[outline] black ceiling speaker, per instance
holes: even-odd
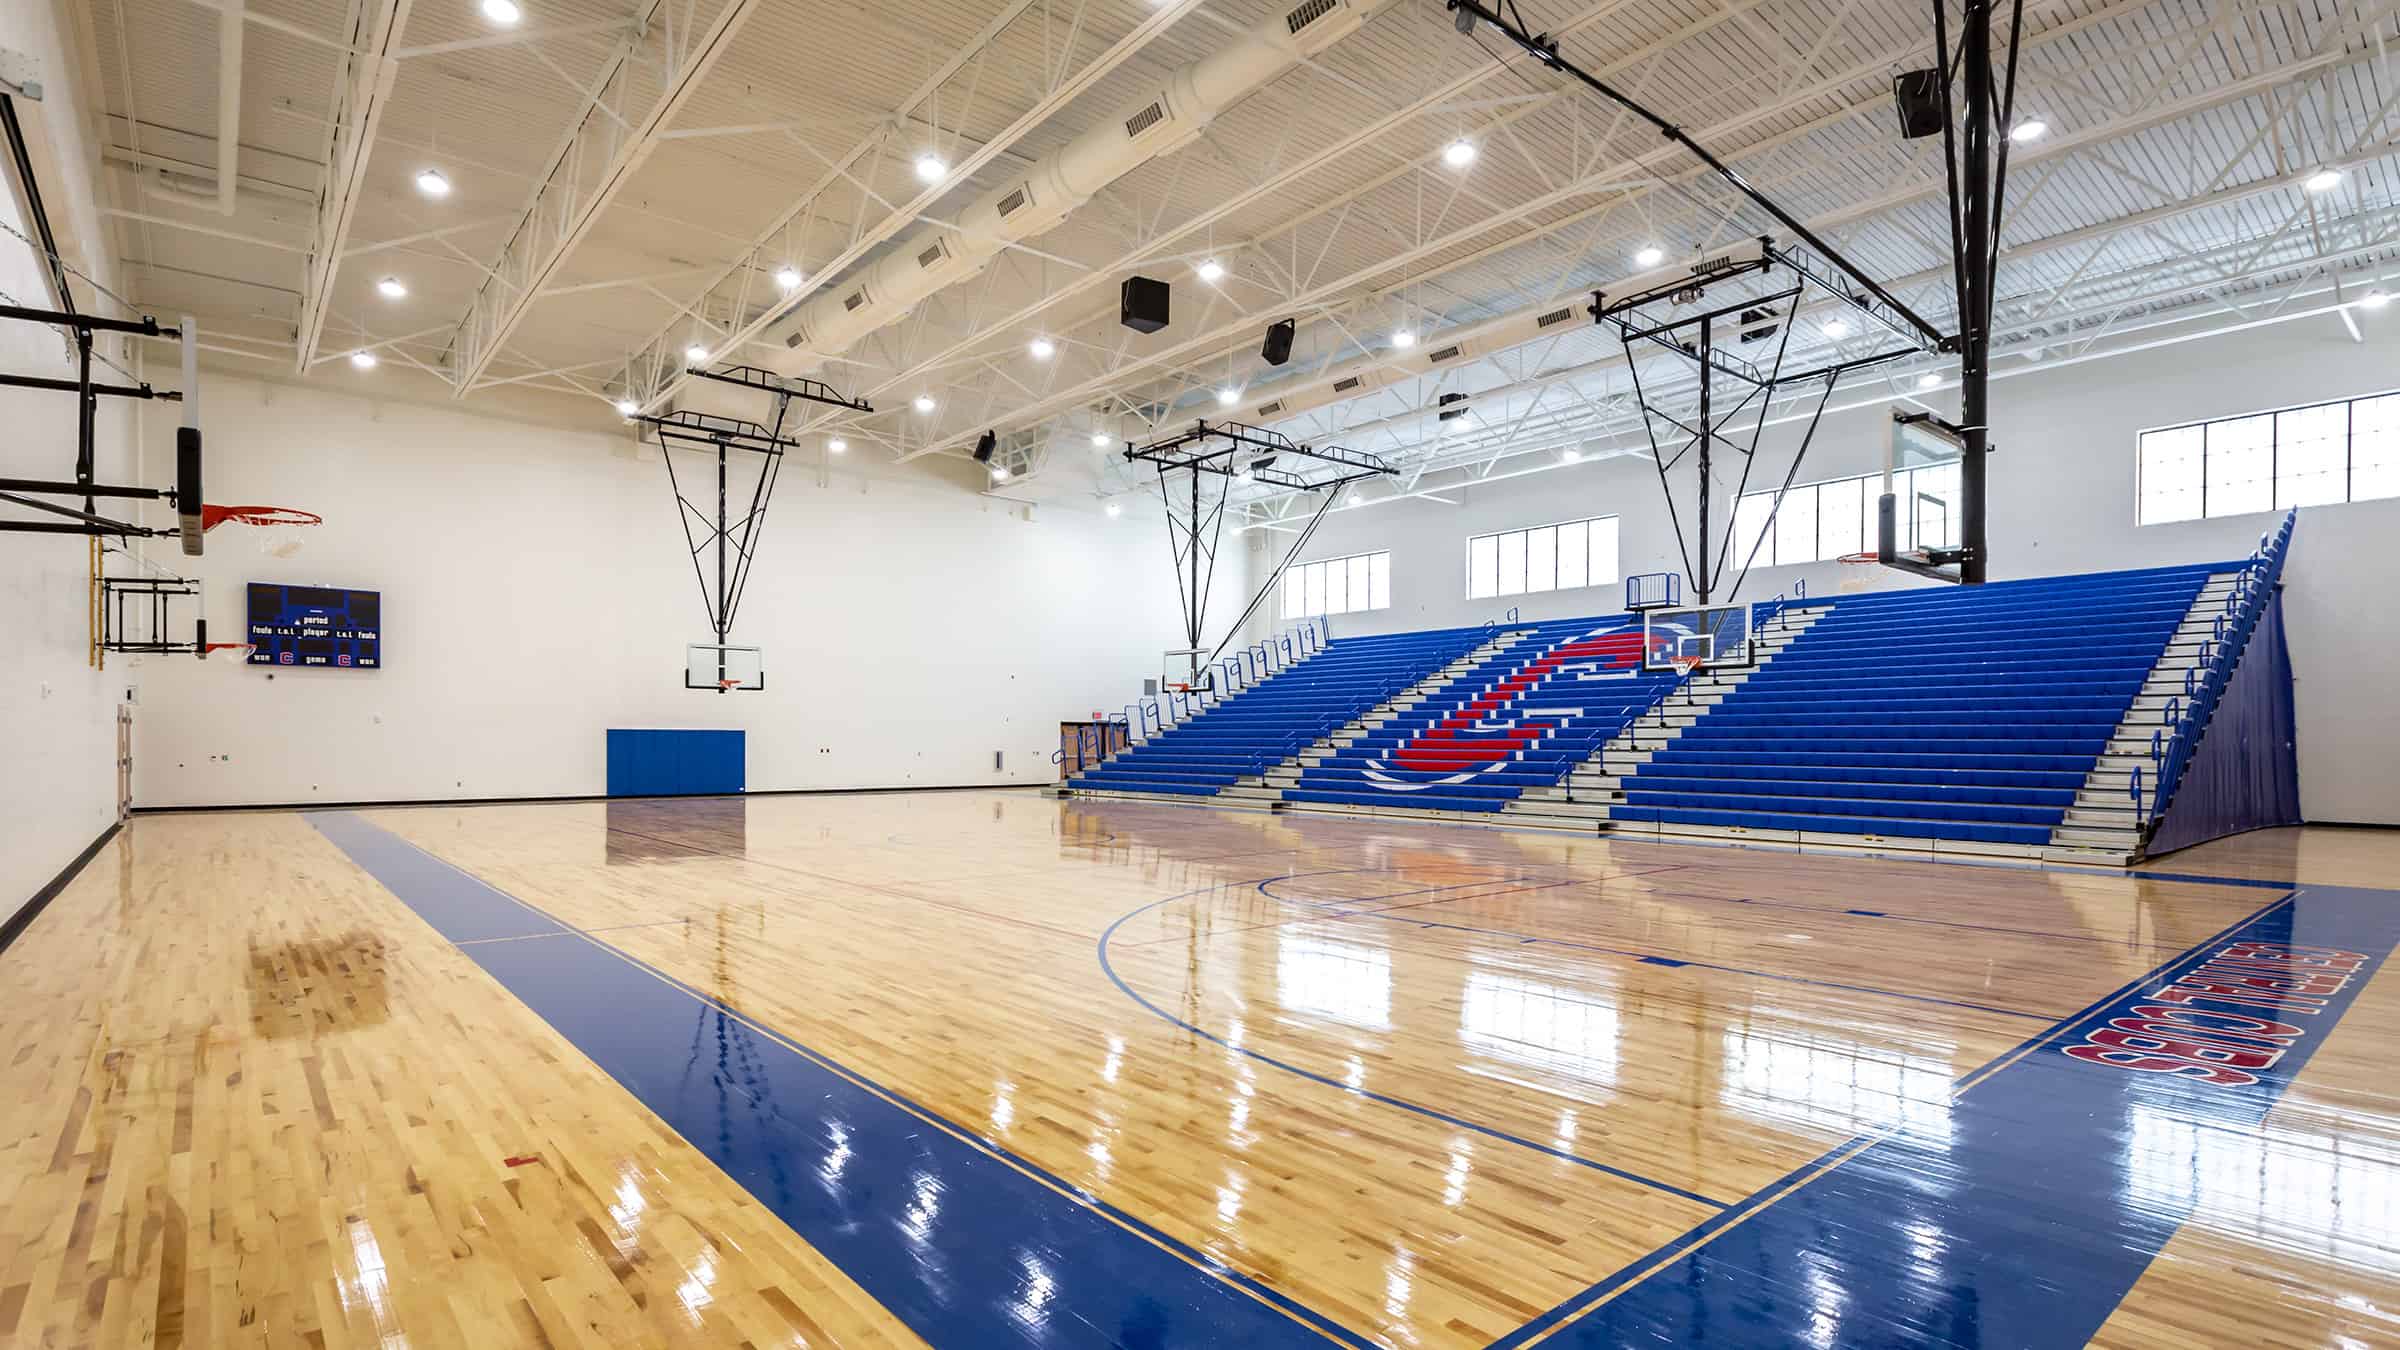
[[[1281,366],[1287,363],[1291,356],[1296,330],[1296,320],[1286,318],[1271,325],[1267,330],[1261,350],[1261,358],[1270,365]]]
[[[1899,72],[1893,76],[1893,91],[1902,137],[1909,139],[1923,138],[1940,134],[1944,124],[1940,71],[1931,68]]]
[[[1167,326],[1169,319],[1169,284],[1161,280],[1137,275],[1127,277],[1122,284],[1120,320],[1124,326],[1143,333],[1154,333]]]
[[[997,443],[996,432],[987,430],[979,436],[974,449],[973,457],[976,462],[989,464],[996,450]]]

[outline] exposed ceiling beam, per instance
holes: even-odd
[[[719,349],[730,351],[760,335],[881,243],[917,221],[941,194],[1005,153],[1025,135],[1128,60],[1171,25],[1200,4],[1202,0],[1169,0],[1075,73],[1060,80],[999,133],[979,145],[937,183],[889,211],[879,223],[857,233],[841,254],[816,266],[802,284],[781,295],[731,334]],[[766,229],[751,250],[727,269],[694,304],[701,305],[730,281],[739,285],[761,270],[761,258],[825,188],[868,155],[885,137],[879,130],[862,139]],[[1030,4],[1030,0],[1017,0],[928,79],[896,111],[895,118],[905,120],[975,56],[991,45]],[[688,375],[674,353],[681,340],[672,322],[644,350],[669,353],[668,359],[648,361],[647,368],[663,374],[643,396],[645,411],[663,407]],[[770,261],[762,265],[769,270],[781,263]],[[646,368],[637,357],[636,373]]]
[[[537,43],[570,37],[623,32],[630,25],[627,19],[613,19],[493,34],[401,49],[394,54],[401,59],[406,59]]]
[[[2054,159],[2088,146],[2129,136],[2174,120],[2251,97],[2275,86],[2372,61],[2372,52],[2346,52],[2336,49],[2287,63],[2261,76],[2212,87],[2072,136],[2018,150],[2013,158],[2019,165]],[[1222,360],[1229,344],[1247,343],[1253,326],[1246,317],[1235,317],[1169,348],[1135,358],[1054,391],[1049,396],[1003,410],[995,408],[974,419],[977,426],[1016,427],[1074,407],[1141,370]],[[1531,207],[1582,197],[1643,170],[1660,157],[1677,153],[1672,147],[1601,165],[1587,178],[1446,235],[1432,245],[1382,257],[1361,272],[1283,298],[1284,307],[1331,301],[1409,262],[1489,232],[1492,225],[1525,216]],[[1811,132],[1888,105],[1888,97],[1880,95],[1852,103],[1724,155],[1737,165],[1794,142]],[[2097,19],[2141,8],[2144,0],[2121,0],[2103,10],[2023,38],[2028,49],[2050,45],[2063,33],[2083,32]],[[929,439],[901,457],[905,460],[959,449],[974,433],[974,428],[954,428]],[[1886,210],[1940,194],[1936,183],[1912,183],[1878,196],[1877,205]],[[1765,105],[1742,113],[1701,136],[1706,141],[1775,113],[1780,105]],[[1862,218],[1861,208],[1847,206],[1809,219],[1810,228],[1823,232]],[[1435,273],[1409,274],[1412,283],[1462,266],[1501,247],[1497,245],[1446,260]],[[1545,235],[1609,209],[1604,203],[1542,227]],[[1513,248],[1531,240],[1523,237],[1503,242]],[[1887,64],[1904,52],[1877,58]]]
[[[104,216],[148,224],[304,256],[313,251],[305,244],[270,239],[169,217],[110,207],[101,207],[99,213]]]
[[[241,0],[187,0],[198,7],[217,11],[230,17],[238,15],[243,23],[255,25],[348,55],[364,55],[365,48],[351,44],[338,37],[318,33],[298,25],[245,7]]]
[[[316,226],[300,295],[299,328],[294,374],[305,374],[316,353],[328,316],[330,292],[365,183],[375,136],[389,103],[399,63],[392,55],[406,24],[413,0],[369,0],[356,8],[356,48],[344,63],[325,162],[326,178],[319,194]]]
[[[171,174],[200,181],[208,180],[214,172],[210,165],[160,154],[151,150],[135,151],[125,146],[109,145],[100,152],[102,160],[142,174]],[[276,200],[314,205],[319,199],[318,189],[243,174],[236,180],[240,191]]]
[[[521,222],[458,327],[452,345],[456,397],[469,393],[510,339],[542,289],[658,143],[657,137],[692,95],[757,5],[757,0],[722,0],[710,22],[696,31],[680,27],[668,0],[654,0],[636,33],[594,87],[596,95],[560,151]],[[635,105],[646,94],[647,106]]]

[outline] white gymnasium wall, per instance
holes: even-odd
[[[436,406],[219,377],[208,378],[209,497],[307,507],[327,520],[290,559],[266,557],[238,526],[220,527],[203,562],[211,627],[239,632],[246,581],[306,582],[382,591],[385,668],[379,672],[277,671],[186,658],[146,662],[137,725],[137,802],[143,806],[580,795],[604,791],[606,727],[744,728],[752,790],[1047,782],[1060,721],[1127,704],[1177,639],[1170,566],[1157,518],[1136,509],[1110,519],[1087,493],[1033,509],[973,492],[964,466],[947,478],[872,463],[873,449],[855,448],[820,475],[816,452],[787,462],[732,640],[766,649],[768,690],[720,695],[681,689],[685,643],[710,636],[659,453],[620,434],[562,430]],[[1217,585],[1223,619],[1239,608],[1239,550]],[[678,466],[713,479],[713,457],[683,450]]]
[[[98,672],[89,667],[88,540],[76,536],[0,534],[0,743],[6,746],[7,769],[0,773],[0,923],[4,923],[102,833],[114,819],[114,710],[122,690],[119,671]],[[39,112],[61,168],[57,180],[40,184],[54,232],[92,246],[101,238],[79,108],[80,92],[61,11],[46,0],[0,0],[0,43],[35,58],[46,91]],[[71,479],[75,462],[76,404],[73,395],[0,388],[0,476]],[[54,328],[0,323],[0,371],[71,379],[75,365]],[[99,412],[96,471],[103,482],[126,482],[132,461],[129,404],[111,400]],[[29,249],[0,233],[0,289],[24,305],[50,305]],[[0,188],[0,219],[24,230],[5,188]],[[12,506],[0,506],[13,519],[35,514]]]
[[[1995,382],[1990,532],[1995,580],[2240,557],[2277,518],[2265,515],[2135,528],[2135,436],[2143,428],[2400,388],[2400,313],[2357,314],[2369,340],[2356,344],[2331,315],[2056,369],[2018,368]],[[2387,672],[2400,666],[2400,604],[2393,599],[2400,499],[2304,509],[2285,579],[2298,691],[2303,807],[2311,820],[2400,824],[2400,719]],[[1582,463],[1458,492],[1460,506],[1416,500],[1338,512],[1328,519],[1302,560],[1389,548],[1393,553],[1393,609],[1332,619],[1337,636],[1481,622],[1517,605],[1529,618],[1610,612],[1621,608],[1621,587],[1470,602],[1465,599],[1465,539],[1474,534],[1602,514],[1621,517],[1623,571],[1677,570],[1677,546],[1647,454]],[[1888,404],[1829,414],[1798,480],[1804,482],[1880,470]],[[1762,600],[1804,581],[1811,594],[1833,593],[1859,570],[1829,563],[1754,570],[1740,598]],[[1798,427],[1771,426],[1752,487],[1781,480]],[[1869,569],[1876,589],[1916,584],[1901,574]],[[1677,487],[1689,529],[1691,483],[1687,473]],[[1865,388],[1834,404],[1859,402]]]

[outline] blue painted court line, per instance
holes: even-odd
[[[1713,1208],[1724,1208],[1725,1202],[1549,1145],[1407,1100],[1364,1089],[1228,1041],[1159,1007],[1132,988],[1114,968],[1109,957],[1110,940],[1125,923],[1165,905],[1245,883],[1237,881],[1188,891],[1144,904],[1113,921],[1097,940],[1097,959],[1104,974],[1126,997],[1156,1017],[1201,1038],[1269,1066],[1322,1085],[1511,1144]],[[1265,881],[1288,879],[1273,876]]]
[[[2049,1022],[2052,1015],[1946,998],[1684,959],[1661,958],[1654,954],[1496,928],[1442,922],[1372,910],[1317,910],[1327,918],[1363,918],[1487,936],[1515,938],[1520,941],[1621,956],[1652,964],[1694,968],[1940,1006],[1952,1007],[2021,1019]],[[1277,895],[1260,882],[1260,893],[1287,904],[1320,904]],[[1490,896],[1460,897],[1464,899],[1498,898],[1511,892],[1497,892]],[[1375,896],[1361,898],[1378,900],[1392,897]],[[1554,886],[1576,883],[1550,883]]]
[[[1369,1346],[1361,1336],[896,1093],[746,1018],[678,980],[420,850],[353,814],[310,813],[310,822],[414,911],[470,958],[760,1201],[920,1337],[938,1346],[1156,1350],[1170,1345]],[[491,942],[501,936],[552,940]]]
[[[1492,1344],[1506,1350],[1556,1330],[1546,1346],[1601,1347],[1682,1342],[1920,1346],[2082,1346],[2108,1318],[2199,1201],[2194,1159],[2176,1154],[2173,1142],[2221,1127],[2250,1135],[2400,942],[2400,892],[2310,885],[2237,923],[1960,1081],[1946,1131],[1910,1127],[1842,1145]],[[2180,1047],[2155,1034],[2162,1010],[2193,1021]]]

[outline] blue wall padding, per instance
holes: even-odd
[[[745,732],[738,730],[611,729],[606,730],[607,792],[610,797],[737,794],[746,791]]]

